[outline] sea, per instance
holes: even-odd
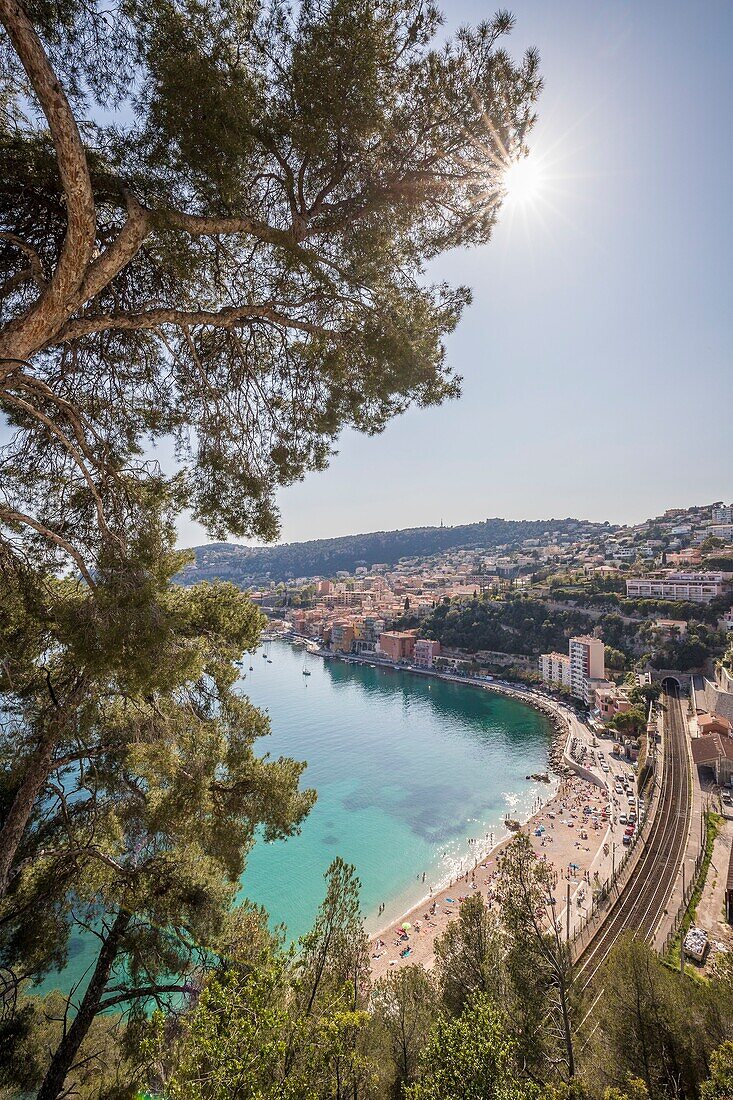
[[[296,836],[268,843],[259,838],[248,858],[239,895],[267,908],[273,928],[284,925],[286,938],[294,942],[311,927],[325,892],[324,874],[337,855],[355,866],[361,885],[362,911],[368,931],[375,933],[467,868],[506,833],[505,816],[524,820],[550,792],[547,785],[527,777],[547,770],[551,728],[546,718],[523,702],[474,686],[405,670],[323,658],[279,640],[268,642],[245,661],[238,689],[269,714],[271,733],[256,743],[256,752],[307,761],[301,784],[315,789],[319,798]],[[85,988],[99,946],[96,938],[86,933],[72,935],[65,971],[48,975],[35,990]]]
[[[354,865],[361,882],[362,907],[368,929],[373,932],[396,918],[464,869],[506,833],[505,816],[526,819],[539,798],[548,798],[548,786],[526,778],[547,770],[551,728],[546,718],[523,702],[474,686],[400,669],[322,658],[282,641],[272,641],[249,660],[240,687],[270,717],[271,735],[260,742],[260,750],[308,761],[302,784],[316,789],[319,798],[298,835],[285,841],[259,842],[251,853],[241,884],[241,895],[266,906],[273,923],[286,925],[289,938],[296,939],[310,928],[324,893],[324,875],[336,855]]]

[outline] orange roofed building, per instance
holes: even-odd
[[[416,637],[414,632],[387,631],[379,635],[379,649],[387,658],[395,662],[412,659],[415,647]]]

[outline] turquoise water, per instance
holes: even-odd
[[[504,833],[503,816],[527,817],[537,796],[547,797],[547,786],[527,781],[527,774],[546,770],[550,728],[544,717],[524,704],[468,685],[451,683],[411,672],[326,661],[280,642],[268,644],[269,664],[258,652],[240,685],[256,705],[269,711],[272,733],[257,744],[257,752],[291,756],[308,762],[302,785],[316,788],[319,798],[298,836],[269,844],[257,841],[242,880],[242,895],[266,907],[274,924],[284,923],[292,939],[309,929],[324,892],[323,874],[337,854],[355,865],[362,883],[362,907],[371,932],[398,916],[474,859],[479,846],[484,848]],[[68,965],[62,975],[52,974],[38,987],[41,992],[85,981],[99,945],[87,935],[75,935],[70,944]],[[381,918],[376,915],[381,901],[387,905]],[[304,663],[312,675],[302,676]]]
[[[266,906],[274,921],[285,923],[291,936],[297,937],[309,928],[324,891],[323,873],[337,854],[355,865],[362,883],[362,906],[371,930],[399,915],[460,869],[462,859],[474,863],[470,837],[487,846],[490,838],[504,834],[503,815],[527,816],[537,796],[547,796],[547,786],[527,781],[526,775],[546,769],[550,729],[547,720],[526,705],[480,689],[398,670],[325,660],[276,641],[269,646],[270,665],[257,653],[242,686],[254,703],[269,712],[273,734],[260,743],[260,750],[308,761],[303,783],[318,790],[318,800],[298,837],[254,847],[242,881],[242,894]],[[379,903],[387,903],[384,915],[377,919]],[[302,676],[304,660],[312,676]]]

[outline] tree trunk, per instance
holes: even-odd
[[[77,1013],[55,1052],[37,1095],[37,1100],[56,1100],[64,1086],[65,1079],[72,1066],[82,1044],[97,1013],[108,980],[118,954],[119,945],[131,918],[130,914],[120,910],[100,951],[94,971]]]
[[[30,760],[28,768],[0,830],[0,898],[4,897],[8,888],[12,864],[37,798],[50,772],[54,749],[57,737],[55,722],[53,728],[44,735]]]
[[[568,1002],[568,992],[563,978],[561,978],[559,985],[563,1032],[566,1051],[566,1058],[568,1070],[568,1075],[571,1080],[575,1077],[576,1067],[575,1069],[574,1048],[572,1027]]]

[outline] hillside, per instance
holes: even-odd
[[[351,535],[337,538],[262,547],[253,547],[216,543],[195,548],[196,563],[184,570],[179,579],[184,585],[215,578],[232,581],[243,587],[315,576],[332,576],[341,569],[352,572],[355,568],[383,563],[392,567],[400,558],[425,557],[451,549],[472,549],[493,551],[500,547],[516,547],[526,539],[556,537],[565,539],[591,535],[595,531],[607,531],[609,526],[571,519],[519,521],[491,518],[481,522],[451,527],[426,527]]]

